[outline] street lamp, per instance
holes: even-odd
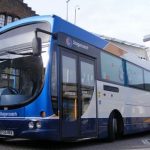
[[[149,35],[145,35],[143,39],[143,42],[147,42],[150,41],[150,33]],[[150,48],[146,48],[145,51],[146,49],[146,55],[147,53],[146,57],[147,55],[147,60],[150,60]]]
[[[145,37],[144,35],[143,42],[145,42],[150,41],[150,35],[146,35]]]
[[[74,20],[74,24],[76,24],[77,12],[77,10],[81,10],[80,9],[79,5],[76,5],[75,8],[75,15]]]
[[[67,22],[68,20],[68,5],[70,1],[71,0],[67,0],[66,2],[67,6],[66,17]]]

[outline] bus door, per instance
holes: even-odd
[[[96,96],[94,96],[95,92],[94,90],[95,88],[95,77],[94,60],[82,57],[77,53],[71,53],[63,50],[61,54],[61,77],[62,75],[61,82],[61,103],[62,101],[61,108],[61,128],[62,138],[66,138],[73,137],[71,138],[84,137],[91,137],[96,136],[96,127],[97,129],[96,122]]]
[[[96,91],[95,66],[95,61],[90,58],[86,57],[79,57],[80,71],[79,82],[80,80],[80,87],[79,91],[80,97],[80,133],[82,137],[96,137],[97,133],[97,118],[96,111],[97,113],[96,102]]]

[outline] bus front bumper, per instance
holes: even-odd
[[[5,138],[23,138],[28,139],[51,140],[59,140],[59,120],[57,119],[50,120],[50,119],[35,120],[30,120],[24,119],[20,120],[16,119],[12,119],[8,120],[4,119],[2,120],[0,120],[0,137]]]

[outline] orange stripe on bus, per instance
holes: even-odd
[[[104,48],[104,50],[105,50],[115,55],[120,57],[121,56],[127,53],[127,52],[120,48],[111,43],[107,44]]]

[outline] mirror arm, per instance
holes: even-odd
[[[57,34],[56,33],[52,33],[39,28],[36,28],[35,32],[36,38],[38,33],[39,32],[44,33],[52,36],[54,38],[52,39],[57,39]]]

